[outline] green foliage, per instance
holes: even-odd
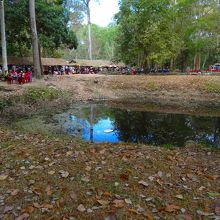
[[[13,104],[11,100],[9,99],[0,99],[0,111],[1,113],[4,109],[9,107]]]
[[[24,94],[23,97],[25,103],[36,103],[38,101],[47,101],[47,100],[51,101],[63,96],[64,94],[64,92],[60,90],[54,88],[38,87],[31,87],[27,89]]]
[[[174,149],[174,146],[171,144],[165,144],[161,146],[165,148],[168,149]]]
[[[214,0],[207,0],[203,1],[197,0],[175,0],[122,0],[120,3],[120,10],[116,17],[118,25],[116,41],[117,54],[116,59],[121,60],[128,64],[143,66],[148,68],[157,67],[168,66],[173,69],[178,68],[183,70],[188,66],[193,67],[195,56],[200,57],[201,63],[198,64],[202,69],[218,61],[220,49],[219,38],[220,34],[219,21],[220,11],[219,9],[220,5]]]
[[[114,25],[110,25],[107,27],[101,27],[94,24],[91,25],[92,40],[93,58],[96,59],[104,59],[111,60],[114,58],[115,48],[115,44],[114,40],[116,32],[116,26]],[[83,59],[88,59],[88,29],[87,25],[79,25],[73,29],[76,34],[78,39],[80,39],[78,47],[76,51],[71,51],[69,54],[69,51],[66,51],[65,56],[73,59],[76,57]]]
[[[63,45],[67,47],[76,48],[77,46],[77,40],[75,35],[68,26],[69,20],[69,12],[64,6],[64,1],[54,1],[36,0],[36,16],[38,32],[41,47],[43,50],[43,56],[49,56],[53,55],[54,50]],[[6,28],[8,44],[8,51],[9,55],[22,56],[28,56],[30,53],[31,44],[30,27],[28,4],[28,0],[22,0],[16,1],[6,0],[5,2]]]

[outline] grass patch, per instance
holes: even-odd
[[[10,141],[4,141],[6,142],[2,141],[4,142],[0,142],[0,149],[5,149],[11,146],[12,144],[12,142]]]
[[[27,88],[23,95],[24,102],[27,103],[36,103],[38,101],[51,101],[64,96],[66,95],[66,92],[63,91],[58,89],[53,88],[39,87],[29,87],[31,88]]]
[[[13,105],[13,104],[12,100],[8,99],[0,99],[0,112],[3,112],[4,109],[9,107]]]
[[[152,81],[148,82],[147,81],[146,86],[147,90],[154,91],[159,89],[159,85]]]
[[[174,146],[171,144],[165,144],[161,146],[165,148],[168,149],[174,149]]]
[[[205,87],[205,91],[211,93],[219,93],[220,95],[220,82],[218,81],[208,81],[210,82],[206,82]]]

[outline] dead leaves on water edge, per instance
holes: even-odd
[[[82,146],[69,142],[54,141],[37,136],[21,137],[21,143],[10,151],[0,153],[0,158],[3,164],[0,176],[0,214],[5,210],[5,216],[13,216],[19,219],[31,218],[36,215],[43,216],[46,220],[58,213],[60,218],[68,219],[81,216],[81,220],[101,215],[100,219],[116,219],[122,216],[129,216],[133,219],[154,219],[166,217],[189,220],[206,217],[213,218],[219,215],[219,171],[218,167],[219,153],[209,154],[204,149],[189,150],[191,149],[170,150],[158,148],[154,149],[146,146],[122,145],[115,146],[108,144]],[[24,204],[19,208],[20,200]]]

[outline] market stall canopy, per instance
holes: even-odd
[[[71,60],[69,63],[73,65],[85,67],[117,67],[115,66],[120,67],[125,67],[125,64],[120,62],[121,63],[115,63],[111,61],[105,60],[92,60],[78,59],[74,59],[76,60]]]
[[[59,58],[41,58],[42,64],[44,66],[63,66],[72,65],[73,67],[73,64],[69,64],[69,62],[63,59]],[[33,58],[29,57],[8,57],[8,65],[33,65]],[[0,56],[0,64],[2,64],[2,59]]]
[[[66,59],[58,58],[41,58],[42,64],[42,66],[72,66],[91,67],[125,67],[125,64],[123,63],[116,63],[111,61],[105,60],[93,60],[77,59],[69,61],[64,60]],[[8,65],[33,65],[33,58],[31,57],[8,57]],[[2,66],[2,59],[0,56],[0,63]]]

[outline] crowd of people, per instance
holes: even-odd
[[[137,68],[125,66],[126,67],[120,67],[112,65],[112,66],[103,67],[75,66],[52,66],[44,67],[44,74],[46,75],[50,75],[54,76],[59,75],[85,74],[95,74],[99,73],[104,74],[112,74],[133,75],[138,75],[146,73],[153,73],[157,72],[162,73],[168,73],[169,71],[167,68],[158,70],[152,69],[150,71],[143,68]],[[0,69],[0,80],[4,80],[10,84],[16,83],[21,84],[33,82],[32,81],[33,66],[20,66],[12,65],[14,66],[9,66],[9,70],[8,71],[3,73],[1,66]]]
[[[110,74],[114,74],[131,75],[142,74],[146,71],[142,68],[133,68],[125,66],[126,67],[110,66],[95,67],[83,66],[49,66],[44,72],[44,74],[48,75],[61,75],[80,74],[95,74],[99,73],[103,74],[107,73]]]
[[[78,67],[70,66],[49,66],[45,71],[44,69],[44,74],[48,75],[62,75],[79,74],[95,74],[99,72],[99,68],[89,67],[84,67],[76,66]]]
[[[0,69],[0,79],[9,83],[10,84],[16,83],[19,84],[23,84],[32,82],[32,67],[30,66],[9,66],[9,67],[8,71],[3,72],[1,66]]]

